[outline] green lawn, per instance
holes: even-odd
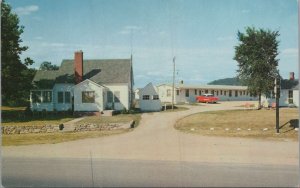
[[[71,115],[67,113],[56,113],[56,114],[48,112],[49,113],[41,113],[43,112],[32,114],[26,114],[25,111],[26,107],[12,107],[2,106],[1,109],[2,121],[2,126],[34,126],[53,125],[57,125],[71,120],[75,118]]]
[[[293,126],[295,126],[299,120],[298,113],[299,112],[297,108],[280,108],[280,134],[276,134],[275,123],[275,110],[268,110],[264,109],[260,110],[243,110],[221,111],[208,112],[198,113],[184,118],[180,120],[176,123],[175,128],[179,130],[184,132],[210,136],[240,137],[258,138],[277,139],[281,140],[286,139],[298,140],[298,131],[295,131]]]

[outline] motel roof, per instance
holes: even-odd
[[[181,84],[177,84],[174,86],[178,89],[211,89],[234,90],[247,90],[248,87],[246,86],[239,86],[223,85],[197,85]],[[157,87],[164,85],[171,86],[172,88],[172,84],[159,84],[161,85],[157,85]]]

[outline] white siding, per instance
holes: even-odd
[[[128,84],[113,84],[111,85],[104,85],[107,89],[107,91],[112,91],[113,93],[116,92],[120,92],[120,99],[119,97],[120,102],[116,103],[114,103],[114,109],[117,110],[123,110],[125,107],[128,110],[130,107],[129,98],[131,97],[129,96],[130,92]],[[112,107],[112,103],[108,103],[107,100],[107,94],[104,95],[105,103],[106,105],[103,107]]]
[[[299,106],[299,90],[293,90],[293,102],[298,108]]]
[[[220,88],[213,89],[209,88],[184,88],[178,87],[180,88],[175,88],[174,95],[175,99],[174,100],[176,104],[181,103],[191,103],[196,102],[196,97],[207,92],[204,91],[208,90],[208,93],[212,93],[212,90],[214,90],[213,94],[218,97],[220,101],[240,101],[257,100],[257,97],[250,97],[249,92],[247,96],[247,90],[245,89],[232,89],[232,94],[230,98],[229,93],[229,89],[224,86],[224,88],[220,89]],[[168,89],[172,91],[172,86],[171,86],[163,84],[158,86],[157,85],[159,95],[162,103],[171,103],[172,99],[172,92],[170,96],[167,96],[167,91]],[[186,93],[187,89],[189,91],[189,95],[187,98]],[[238,96],[235,96],[235,91],[238,91]],[[179,95],[177,95],[177,91],[175,90],[179,90]],[[221,91],[222,89],[222,94],[221,96]],[[226,91],[226,95],[225,93],[224,91]],[[196,89],[196,94],[195,92]]]
[[[70,109],[72,109],[72,104],[73,90],[74,84],[55,84],[55,85],[53,89],[53,99],[54,109],[56,109],[58,111],[66,111]],[[71,102],[67,104],[64,97],[63,103],[58,103],[58,92],[70,92],[71,94]]]
[[[139,90],[139,105],[141,110],[144,111],[161,111],[162,106],[161,105],[161,101],[159,100],[153,100],[153,96],[156,95],[158,95],[157,89],[150,83],[143,88]],[[149,95],[149,100],[143,100],[143,95]]]
[[[77,111],[102,111],[104,110],[103,99],[103,92],[104,88],[101,86],[100,86],[89,80],[86,80],[75,86],[74,87],[74,110]],[[82,92],[84,91],[94,91],[95,93],[95,103],[82,103]]]

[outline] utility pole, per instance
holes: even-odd
[[[278,77],[276,78],[275,79],[275,86],[274,90],[276,99],[276,133],[279,133],[279,106],[280,90],[280,78]]]
[[[174,88],[175,82],[175,55],[173,58],[173,78],[172,93],[172,110],[174,110],[174,90],[175,86]]]

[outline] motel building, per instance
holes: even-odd
[[[247,89],[247,86],[239,86],[217,85],[189,85],[183,84],[183,82],[179,83],[181,84],[176,84],[174,87],[174,100],[175,104],[186,103],[192,103],[196,102],[196,96],[202,95],[205,94],[212,94],[217,97],[218,97],[220,101],[247,101],[258,100],[258,98],[250,95],[250,94]],[[172,84],[161,84],[156,86],[158,91],[159,97],[162,103],[171,103],[172,101]]]

